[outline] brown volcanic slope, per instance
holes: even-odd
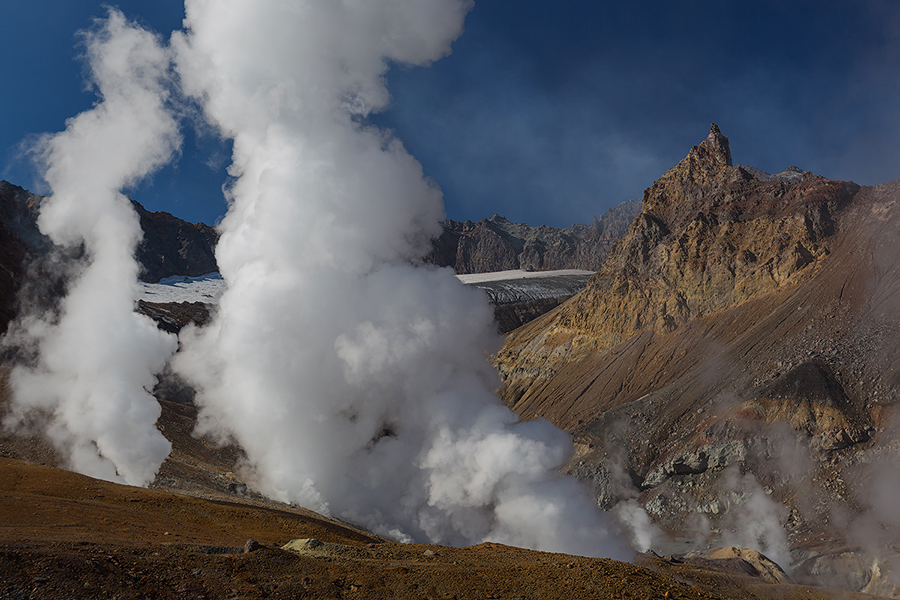
[[[609,409],[666,385],[702,364],[711,353],[690,351],[689,340],[727,344],[803,289],[816,295],[834,287],[842,315],[852,309],[848,292],[864,292],[867,274],[857,268],[857,252],[845,258],[830,256],[836,247],[866,247],[876,236],[871,226],[882,223],[893,205],[874,200],[889,193],[890,188],[862,189],[858,186],[810,176],[796,184],[756,181],[744,170],[731,166],[727,149],[716,154],[712,141],[723,135],[713,134],[644,193],[644,209],[586,290],[565,306],[511,335],[497,360],[506,381],[505,397],[521,413],[539,412],[569,430]],[[573,372],[558,376],[559,369],[579,365],[622,364],[624,355],[633,355],[629,373],[594,373],[576,378],[581,384],[573,385]],[[809,281],[827,263],[831,266],[814,283]],[[823,296],[807,306],[807,312],[826,300]],[[779,338],[790,333],[779,320]],[[807,313],[800,319],[787,319],[807,326]],[[665,345],[671,352],[646,352]],[[553,384],[565,381],[558,391]],[[766,355],[774,348],[760,348]],[[867,240],[856,239],[865,232]]]
[[[752,473],[785,508],[781,519],[798,562],[805,556],[798,549],[868,545],[870,552],[895,554],[898,539],[896,497],[888,513],[877,508],[878,482],[900,481],[900,439],[896,433],[900,370],[900,181],[868,188],[806,174],[798,181],[761,181],[731,162],[728,141],[714,125],[708,138],[645,192],[642,212],[585,290],[561,307],[512,333],[496,359],[504,380],[503,399],[524,417],[545,416],[576,435],[579,453],[568,468],[596,486],[599,503],[608,507],[635,495],[660,525],[684,533],[691,515],[699,512],[724,528],[730,504],[724,501],[727,473]],[[854,523],[876,514],[879,533],[861,541]],[[617,469],[628,475],[627,491],[614,481]]]
[[[669,598],[702,599],[748,597],[822,599],[846,597],[834,590],[767,583],[753,562],[694,563],[643,556],[639,561],[644,567],[608,560],[528,551],[495,544],[463,548],[398,544],[306,510],[268,501],[237,487],[231,470],[241,453],[235,448],[218,448],[207,439],[191,436],[197,409],[162,401],[161,429],[174,446],[151,490],[123,486],[32,463],[0,457],[0,599],[159,598],[164,599],[237,598],[459,598]],[[56,463],[56,455],[39,439],[6,435],[0,438],[0,456],[26,456],[33,461]],[[295,538],[314,538],[325,542],[324,552],[299,555],[280,548]],[[249,538],[262,546],[250,554],[242,550]]]
[[[0,460],[0,599],[158,598],[162,599],[265,598],[387,598],[405,599],[560,598],[678,598],[682,599],[761,598],[815,599],[872,597],[826,589],[764,582],[750,562],[731,559],[732,574],[710,567],[715,561],[674,562],[643,556],[644,567],[615,561],[527,551],[496,544],[484,544],[464,549],[394,543],[299,509],[285,506],[255,507],[235,501],[215,501],[104,482],[65,471],[7,459]],[[279,548],[294,538],[316,538],[326,543],[318,552],[296,553]],[[243,552],[248,538],[259,543],[257,550]]]

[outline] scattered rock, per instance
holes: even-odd
[[[325,543],[313,538],[298,538],[290,541],[282,547],[282,549],[300,552],[306,552],[313,551],[324,546]]]
[[[766,583],[781,584],[789,584],[794,582],[778,564],[754,549],[729,546],[692,552],[684,556],[684,562],[699,564],[705,564],[726,572],[737,574],[745,574],[757,577]]]

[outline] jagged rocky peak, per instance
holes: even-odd
[[[550,419],[575,435],[577,453],[566,468],[595,488],[598,505],[612,509],[619,502],[637,500],[658,525],[674,532],[690,530],[698,514],[724,534],[749,497],[770,497],[795,558],[794,576],[810,577],[817,573],[840,573],[840,584],[854,591],[878,589],[886,577],[860,573],[876,560],[855,549],[854,555],[819,551],[847,546],[852,524],[884,477],[878,466],[882,460],[898,461],[897,421],[900,404],[900,346],[896,345],[900,306],[895,300],[900,286],[900,245],[884,243],[900,230],[900,181],[871,187],[831,180],[792,167],[776,175],[728,164],[727,141],[714,126],[709,136],[645,192],[643,210],[583,292],[555,310],[510,333],[495,360],[503,380],[502,397],[517,414]],[[741,481],[762,487],[764,494],[754,495]],[[898,543],[893,536],[885,547],[893,554]],[[799,469],[789,475],[783,471],[788,462]],[[887,595],[896,594],[893,581],[887,581]]]
[[[698,145],[692,147],[685,158],[669,170],[649,188],[645,191],[642,201],[644,212],[667,221],[673,211],[682,209],[698,196],[696,192],[702,191],[705,193],[735,180],[753,178],[750,174],[738,167],[733,166],[728,138],[722,134],[718,126],[712,123],[707,137]]]
[[[798,181],[761,181],[742,168],[729,165],[728,141],[714,125],[708,137],[643,193],[643,208],[584,291],[551,315],[510,335],[497,363],[506,380],[505,398],[515,398],[531,392],[538,397],[544,381],[533,386],[529,376],[518,376],[539,363],[542,374],[551,360],[561,365],[568,350],[558,347],[572,339],[572,352],[602,352],[638,335],[669,335],[688,322],[797,285],[811,278],[832,254],[837,218],[860,188],[854,184],[807,176]]]
[[[541,225],[531,226],[525,223],[514,223],[499,214],[494,214],[477,222],[444,220],[442,234],[433,240],[433,251],[425,258],[425,262],[452,267],[460,274],[520,269],[533,270],[582,269],[596,271],[601,267],[614,243],[624,235],[635,216],[640,212],[641,202],[627,201],[612,208],[590,224],[577,224],[563,229]]]
[[[802,169],[794,165],[791,165],[786,169],[775,176],[783,179],[790,178],[801,178],[807,172]]]
[[[722,134],[717,124],[712,123],[710,127],[710,132],[705,140],[698,146],[692,147],[691,154],[702,157],[707,156],[717,162],[728,166],[732,166],[732,162],[730,148],[728,138]]]

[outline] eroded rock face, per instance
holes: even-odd
[[[730,546],[691,552],[683,558],[688,562],[703,565],[709,564],[724,571],[739,574],[744,574],[758,578],[766,583],[779,584],[791,584],[792,580],[779,565],[764,555],[755,550],[748,548],[741,548]]]
[[[29,290],[27,302],[32,303],[41,300],[37,296],[60,294],[64,288],[65,276],[59,262],[82,260],[84,254],[76,249],[61,255],[49,239],[40,232],[37,223],[42,197],[5,181],[0,181],[0,330],[4,330],[17,311],[18,295],[24,281],[35,282],[36,290]],[[214,253],[217,235],[213,228],[203,224],[191,224],[164,212],[148,212],[135,201],[134,206],[140,218],[144,238],[136,250],[136,257],[141,266],[141,278],[149,283],[173,275],[194,276],[217,271]]]
[[[644,331],[665,334],[696,318],[730,308],[805,281],[815,273],[831,252],[836,218],[858,191],[860,186],[809,176],[796,183],[759,181],[739,167],[732,167],[728,141],[714,125],[708,137],[644,193],[643,209],[585,290],[547,321],[511,337],[496,361],[506,383],[506,397],[511,400],[521,396],[535,381],[532,370],[538,365],[546,373],[550,354],[565,363],[581,354],[604,351]],[[571,344],[572,352],[559,353],[560,344]]]
[[[896,598],[900,588],[897,584],[897,572],[900,565],[900,555],[893,554],[879,558],[857,550],[843,550],[813,556],[799,560],[794,569],[795,582],[851,590],[882,597]]]
[[[458,274],[480,273],[518,269],[538,271],[569,269],[598,270],[615,242],[624,235],[633,219],[640,211],[640,202],[627,201],[609,210],[599,219],[595,218],[591,225],[576,225],[563,229],[546,226],[535,227],[520,223],[513,223],[496,214],[477,223],[448,220],[441,223],[445,231],[433,242],[434,250],[425,260],[436,265],[453,267]]]
[[[215,247],[218,240],[218,235],[214,228],[202,223],[189,223],[162,211],[150,212],[137,202],[132,202],[139,217],[144,236],[136,251],[136,257],[141,266],[141,280],[152,284],[166,277],[180,275],[192,277],[218,271],[215,255]]]
[[[708,137],[645,192],[642,211],[584,291],[559,308],[511,333],[496,360],[504,381],[504,401],[525,418],[546,417],[575,435],[576,453],[566,469],[594,487],[599,505],[614,511],[623,503],[639,503],[662,529],[683,536],[741,537],[762,508],[781,545],[816,557],[848,543],[861,519],[890,519],[876,508],[878,485],[900,479],[900,270],[900,181],[864,189],[852,183],[832,181],[795,169],[764,177],[732,165],[727,140],[714,126]],[[879,522],[882,548],[900,542],[898,523]]]
[[[606,340],[603,345],[614,345],[646,327],[665,334],[691,319],[739,304],[810,275],[829,253],[829,238],[834,231],[833,215],[845,206],[858,186],[814,178],[795,184],[757,181],[739,167],[731,167],[727,139],[716,130],[644,193],[643,209],[600,272],[555,325],[559,329]]]
[[[858,409],[849,399],[840,384],[826,366],[815,362],[804,362],[750,393],[750,398],[742,404],[739,410],[744,417],[769,423],[785,422],[790,424],[794,430],[806,432],[814,441],[815,447],[827,450],[833,450],[868,441],[874,431],[868,415]]]

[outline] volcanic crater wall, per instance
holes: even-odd
[[[577,451],[567,468],[594,487],[599,504],[615,511],[637,500],[658,526],[692,536],[699,522],[722,537],[748,531],[751,508],[766,505],[768,513],[754,516],[756,523],[771,522],[771,551],[791,549],[796,561],[823,544],[860,543],[857,524],[879,513],[881,536],[897,527],[888,513],[875,511],[879,488],[900,480],[897,470],[900,392],[900,277],[893,266],[900,260],[900,182],[865,188],[789,169],[782,177],[760,176],[732,163],[728,141],[714,125],[708,137],[644,193],[642,210],[586,289],[566,304],[511,333],[495,359],[503,380],[503,400],[525,418],[546,417],[575,435]]]

